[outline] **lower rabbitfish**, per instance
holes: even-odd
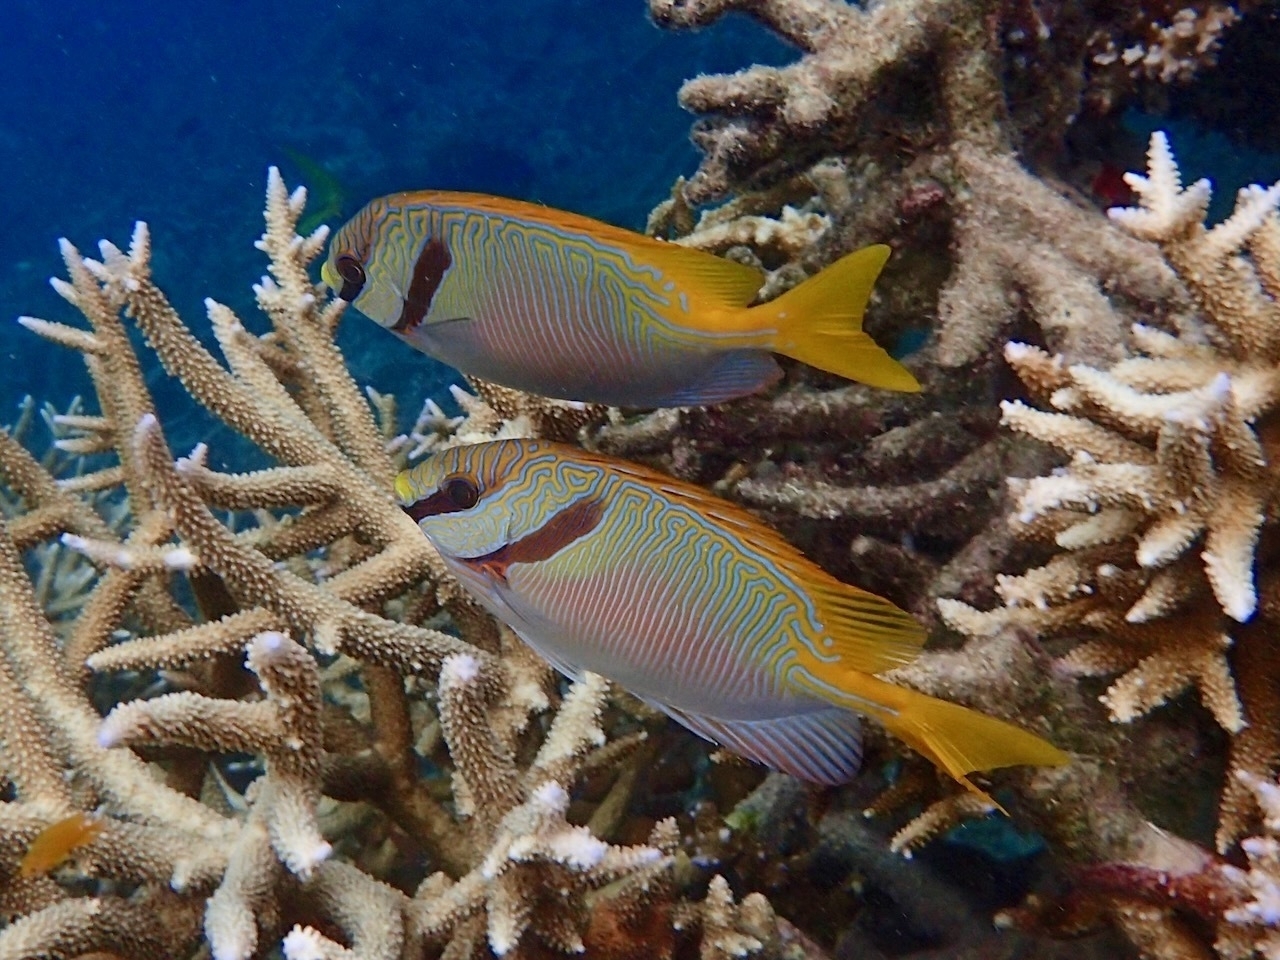
[[[819,784],[845,783],[857,773],[861,758],[860,715],[872,718],[973,791],[966,774],[1015,764],[1051,765],[1066,762],[1068,756],[1046,741],[1006,722],[884,681],[875,675],[914,660],[925,638],[919,623],[889,601],[831,577],[752,516],[701,489],[633,464],[556,443],[513,439],[449,448],[398,476],[395,486],[400,502],[466,589],[560,671],[573,678],[588,670],[609,678],[703,737],[768,766]]]
[[[422,191],[394,194],[371,201],[334,235],[321,275],[338,296],[412,346],[470,375],[543,396],[623,406],[678,406],[716,403],[759,391],[782,376],[775,352],[857,381],[894,390],[919,391],[917,379],[861,330],[863,311],[890,248],[879,244],[851,253],[777,299],[751,307],[766,278],[756,268],[553,208],[481,194]]]

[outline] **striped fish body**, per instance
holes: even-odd
[[[478,194],[420,192],[395,194],[371,202],[336,233],[321,274],[340,297],[414,347],[466,373],[526,391],[564,399],[641,406],[712,403],[755,392],[778,380],[782,372],[769,350],[786,347],[777,308],[747,310],[764,277],[752,268],[550,208]],[[916,389],[915,381],[850,322],[851,361],[887,364],[897,389]],[[864,281],[849,293],[859,314],[885,256],[876,248],[859,262]]]
[[[749,515],[692,487],[637,466],[542,441],[508,440],[444,450],[397,479],[398,496],[466,588],[555,666],[572,677],[587,669],[608,677],[701,735],[741,754],[816,783],[843,783],[856,773],[860,760],[859,713],[892,725],[922,699],[1036,740],[1012,727],[880,681],[870,674],[910,661],[918,651],[923,633],[915,621],[888,601],[832,579]]]
[[[503,441],[446,450],[401,478],[398,491],[421,526],[464,586],[559,670],[574,677],[587,670],[606,676],[706,737],[775,766],[819,782],[844,782],[856,773],[861,751],[857,715],[785,686],[781,661],[787,643],[804,643],[822,631],[798,586],[731,530],[709,523],[693,503],[673,498],[644,471],[543,442]],[[454,505],[446,499],[421,507],[448,477],[474,478],[486,492],[478,524],[463,523],[458,511],[426,512]],[[753,726],[762,734],[745,743]]]
[[[465,584],[524,632],[530,643],[573,675],[585,669],[610,677],[637,695],[681,710],[731,719],[758,719],[794,711],[796,702],[812,700],[784,690],[774,663],[781,645],[815,624],[795,586],[769,568],[766,561],[709,524],[688,506],[674,506],[650,488],[616,472],[558,457],[528,463],[530,484],[580,491],[581,499],[566,509],[594,526],[544,559],[499,567],[454,556],[449,562]],[[723,588],[720,583],[743,585],[741,590]],[[522,540],[515,524],[509,536]]]

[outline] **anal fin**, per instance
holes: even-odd
[[[705,405],[715,404],[754,393],[776,382],[782,375],[782,370],[771,354],[764,350],[743,348],[708,355],[706,367],[692,380],[664,395],[643,398],[643,402],[637,401],[637,405],[667,407]]]
[[[840,708],[818,707],[808,712],[757,720],[729,720],[683,711],[657,701],[646,700],[700,736],[737,754],[810,782],[826,785],[838,785],[852,780],[860,768],[863,757],[859,715]]]

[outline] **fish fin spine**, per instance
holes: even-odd
[[[851,781],[860,769],[862,754],[860,717],[843,709],[823,706],[810,712],[751,720],[719,718],[684,710],[658,701],[645,700],[697,734],[739,755],[813,783],[835,785]]]
[[[875,674],[911,663],[918,657],[927,635],[920,622],[887,599],[834,579],[818,578],[804,568],[793,572],[802,581],[804,592],[814,600],[825,634],[819,641],[823,658],[836,656],[842,666],[864,673]]]
[[[888,245],[877,244],[852,252],[777,298],[747,311],[756,329],[774,329],[769,349],[821,369],[871,386],[912,393],[922,389],[916,378],[862,330],[863,318],[874,284],[890,254]]]

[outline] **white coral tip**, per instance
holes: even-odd
[[[1257,608],[1257,596],[1252,584],[1247,583],[1239,586],[1235,589],[1229,591],[1229,595],[1218,597],[1220,604],[1227,615],[1237,622],[1244,623],[1252,618]]]
[[[330,955],[327,946],[331,943],[313,928],[295,925],[282,941],[282,952],[288,960],[325,960]]]
[[[166,551],[163,555],[163,564],[166,569],[173,571],[190,571],[198,565],[198,560],[196,556],[189,548],[180,546]]]
[[[456,654],[447,658],[442,665],[441,672],[441,681],[450,681],[461,684],[468,684],[472,682],[478,677],[480,670],[480,664],[477,658],[468,654]]]
[[[287,858],[287,865],[292,872],[304,881],[309,880],[316,866],[328,859],[332,853],[332,845],[321,838],[317,838],[306,847],[298,847],[289,851]]]
[[[562,786],[553,781],[546,781],[533,791],[532,801],[550,812],[561,812],[568,808],[568,795]]]
[[[96,738],[98,745],[106,750],[119,745],[125,738],[121,723],[118,719],[117,714],[114,710],[104,718],[99,727]]]
[[[134,433],[135,440],[141,440],[148,433],[158,427],[158,419],[154,413],[149,412],[142,415],[137,422]]]
[[[578,869],[586,870],[598,866],[603,860],[608,850],[608,845],[592,835],[584,827],[561,832],[550,839],[549,846],[554,857],[560,862]]]
[[[145,221],[140,220],[135,222],[134,229],[131,236],[130,253],[133,258],[138,260],[140,256],[145,256],[150,243],[149,232],[149,224]]]
[[[264,631],[253,638],[250,645],[251,652],[261,656],[270,656],[283,650],[288,642],[288,638],[282,633],[278,631]]]
[[[506,931],[489,930],[489,938],[490,946],[494,954],[499,957],[505,956],[509,951],[515,947],[518,942],[518,937],[514,936],[509,936]]]

